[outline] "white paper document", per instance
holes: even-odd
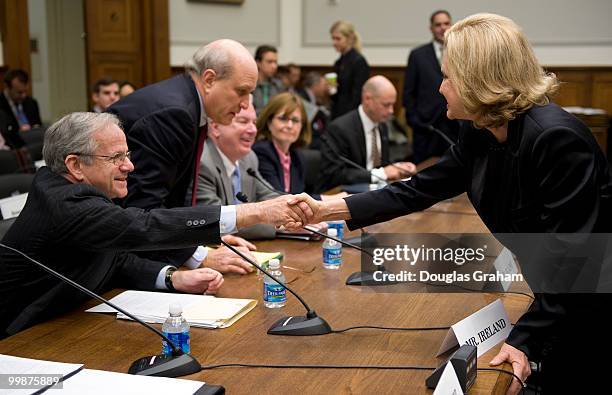
[[[21,395],[32,394],[40,390],[40,388],[34,389],[10,389],[6,388],[15,383],[14,381],[17,376],[11,378],[14,383],[8,383],[9,375],[20,375],[20,377],[29,376],[31,382],[42,375],[62,375],[66,377],[81,369],[83,364],[64,363],[17,357],[0,354],[0,374],[3,375],[2,380],[8,381],[2,384],[4,388],[0,389],[0,395]]]
[[[52,387],[46,392],[47,394],[70,395],[80,395],[84,394],[91,395],[123,394],[140,395],[165,395],[169,394],[176,395],[192,395],[205,384],[203,382],[181,379],[146,376],[141,376],[97,370],[84,369],[62,383],[62,390],[56,390]]]
[[[140,291],[126,291],[109,300],[114,304],[148,323],[163,323],[168,316],[169,304],[178,303],[183,307],[183,316],[191,326],[207,328],[224,328],[231,325],[257,305],[256,300],[245,299],[219,298],[208,295],[198,295]],[[85,311],[87,312],[102,313],[116,313],[116,310],[104,304],[101,304]],[[117,318],[124,319],[130,319],[121,313],[117,313]]]

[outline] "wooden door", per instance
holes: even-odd
[[[127,80],[139,87],[168,78],[170,74],[168,4],[168,0],[85,0],[87,68],[90,89],[95,81],[103,77],[111,77],[117,80]]]
[[[0,69],[0,90],[4,89],[3,81],[4,73],[9,69],[23,69],[31,75],[31,68],[30,45],[28,14],[28,5],[27,1],[19,0],[0,0],[0,33],[2,40],[2,48],[4,64]],[[31,83],[28,90],[31,95]]]

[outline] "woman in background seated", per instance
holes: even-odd
[[[302,156],[296,148],[309,146],[311,139],[311,131],[303,104],[299,96],[295,94],[286,92],[274,96],[260,114],[257,120],[258,140],[252,147],[259,160],[259,172],[276,190],[291,194],[304,192],[305,186],[305,174],[306,170]],[[317,195],[312,195],[316,200],[321,198]],[[340,194],[333,197],[346,196]]]

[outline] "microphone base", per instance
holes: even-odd
[[[194,357],[189,354],[184,354],[176,356],[160,354],[159,355],[143,357],[133,362],[128,371],[129,374],[147,376],[170,377],[179,377],[199,372],[201,369],[201,365]]]
[[[398,281],[392,281],[388,280],[382,281],[376,281],[374,278],[374,272],[365,272],[361,271],[352,273],[347,279],[345,283],[346,285],[357,286],[380,286],[398,284]],[[389,274],[389,272],[385,270],[380,270],[381,277],[384,278],[386,274]]]
[[[323,319],[317,316],[310,318],[307,316],[293,316],[289,317],[284,317],[274,323],[267,333],[271,335],[300,336],[309,336],[324,335],[332,332],[330,325]]]

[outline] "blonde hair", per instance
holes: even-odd
[[[303,103],[299,96],[293,93],[285,92],[274,96],[264,108],[258,117],[256,124],[258,132],[257,140],[271,140],[272,137],[269,125],[273,119],[279,112],[283,111],[283,115],[288,116],[297,109],[300,110],[302,125],[298,139],[291,145],[298,148],[310,145],[312,134],[311,129]]]
[[[456,88],[466,111],[475,116],[474,124],[481,128],[501,126],[535,105],[543,105],[549,103],[549,98],[558,88],[558,81],[554,74],[545,72],[538,62],[532,48],[520,27],[508,18],[499,15],[482,13],[470,16],[454,24],[446,33],[445,37],[447,69],[446,73]]]
[[[359,33],[355,29],[354,25],[347,21],[339,20],[332,25],[330,29],[330,34],[337,32],[344,36],[348,39],[349,45],[360,53],[362,52],[362,45]]]

